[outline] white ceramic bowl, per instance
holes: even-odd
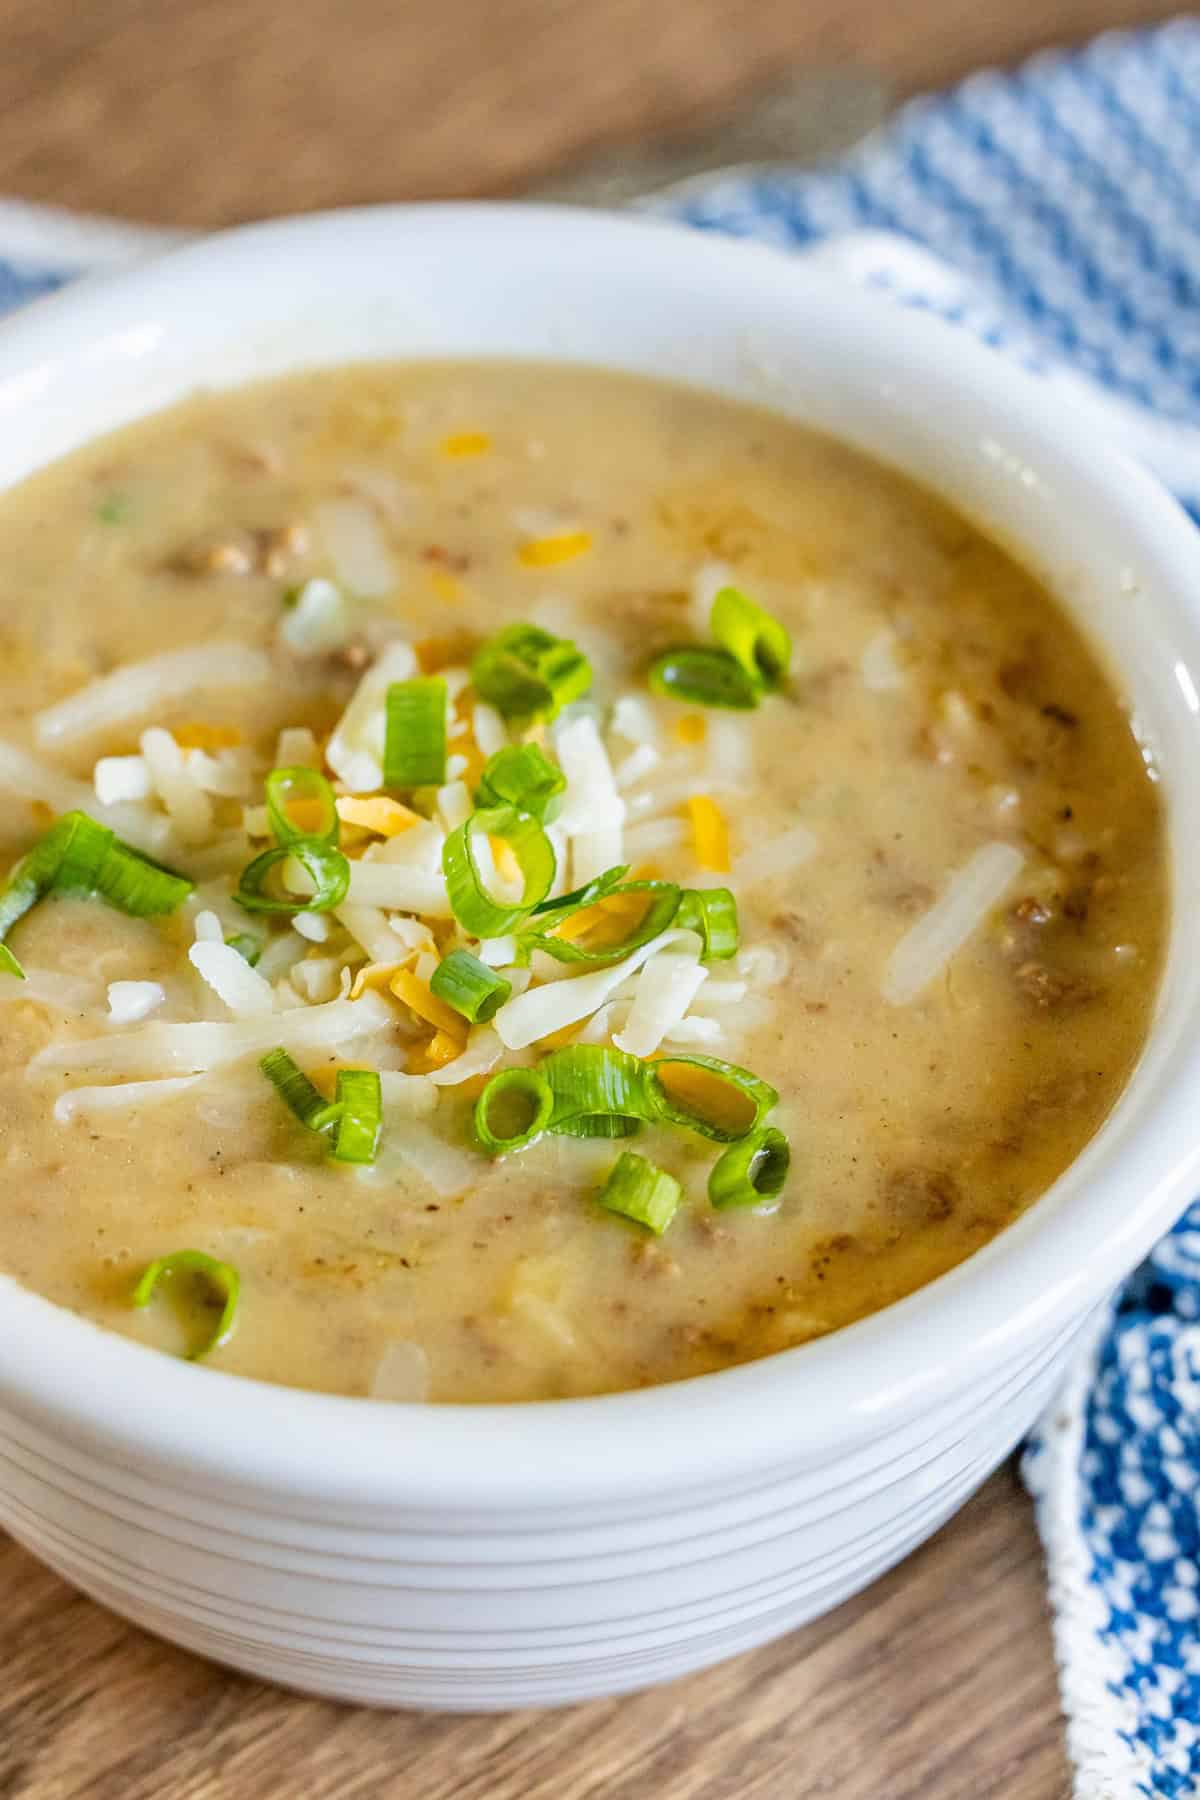
[[[952,330],[775,253],[656,224],[551,210],[459,206],[355,212],[236,231],[40,304],[0,330],[0,486],[88,439],[206,385],[356,358],[505,355],[595,363],[681,379],[771,406],[848,440],[939,490],[1042,573],[1119,670],[1160,770],[1170,816],[1175,918],[1166,981],[1151,1040],[1121,1103],[1077,1163],[1020,1222],[954,1272],[861,1325],[764,1361],[651,1392],[514,1407],[391,1406],[291,1392],[192,1367],[103,1332],[5,1281],[0,1286],[0,1522],[77,1586],[161,1635],[262,1676],[348,1700],[467,1709],[565,1701],[637,1687],[709,1663],[795,1626],[858,1590],[937,1528],[1016,1442],[1040,1410],[1090,1314],[1192,1196],[1200,1137],[1200,781],[1200,539],[1171,500],[1011,366]]]

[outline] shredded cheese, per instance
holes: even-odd
[[[463,431],[448,435],[442,442],[441,447],[443,454],[452,459],[469,458],[485,454],[491,449],[491,439],[488,433],[481,431]]]
[[[467,1023],[463,1016],[431,992],[426,982],[422,980],[411,970],[401,968],[388,983],[390,991],[420,1018],[434,1026],[435,1030],[456,1041],[461,1048],[467,1037]]]
[[[620,963],[590,973],[537,986],[509,999],[498,1011],[493,1022],[504,1044],[511,1049],[521,1049],[589,1016],[608,1000],[628,977],[642,967],[644,963],[670,945],[685,943],[698,949],[699,939],[695,933],[674,927],[649,940]]]
[[[693,835],[696,858],[702,867],[717,872],[727,872],[730,868],[728,828],[724,814],[713,799],[708,795],[699,794],[689,797],[687,804]]]
[[[351,618],[348,604],[341,590],[333,583],[322,578],[313,578],[303,585],[291,609],[284,612],[278,627],[278,639],[290,649],[302,656],[326,654],[343,646],[350,636]]]
[[[266,685],[273,677],[272,661],[263,651],[235,642],[220,642],[174,651],[125,666],[97,680],[34,716],[35,737],[40,746],[60,745],[162,710],[170,703],[206,689],[224,693],[232,687]]]
[[[894,948],[885,970],[882,986],[883,997],[892,1005],[907,1005],[937,977],[997,905],[1024,864],[1024,855],[1012,845],[995,841],[979,848],[962,868],[954,873],[941,896]]]
[[[650,959],[641,970],[632,1007],[623,1030],[615,1035],[613,1041],[618,1049],[642,1058],[652,1055],[666,1036],[680,1024],[709,974],[696,957],[668,951]]]
[[[115,1024],[131,1024],[147,1017],[165,1003],[166,993],[162,985],[155,981],[122,980],[109,983],[107,989],[107,1000],[110,1017]]]
[[[315,508],[313,518],[314,528],[333,566],[338,581],[352,594],[366,600],[387,597],[397,585],[397,572],[373,507],[363,499],[341,498],[326,501]]]
[[[344,823],[360,827],[386,838],[394,837],[420,823],[420,815],[390,797],[346,795],[337,797],[335,804],[339,819]]]
[[[201,976],[229,1009],[239,1018],[257,1018],[272,1012],[275,1007],[275,997],[270,983],[231,945],[204,940],[192,943],[188,951],[189,960]]]
[[[524,566],[538,568],[558,565],[589,552],[592,546],[592,533],[582,530],[571,530],[529,540],[520,545],[517,558]]]
[[[326,748],[326,758],[330,767],[347,788],[357,794],[379,790],[383,783],[382,761],[386,731],[386,696],[389,685],[412,678],[417,672],[417,661],[411,645],[401,640],[388,645],[361,679]]]

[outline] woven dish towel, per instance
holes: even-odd
[[[1062,389],[1106,433],[1154,467],[1200,521],[1200,192],[1193,175],[1200,152],[1200,22],[1182,20],[1147,33],[1105,37],[1079,53],[1041,56],[1013,75],[981,74],[945,96],[913,103],[850,156],[812,172],[728,173],[655,197],[645,205],[703,228],[765,239],[838,264],[854,278],[969,329]],[[1196,1205],[1132,1278],[1026,1449],[1024,1464],[1045,1548],[1077,1800],[1179,1800],[1200,1794],[1200,1205]],[[0,311],[92,270],[132,260],[171,241],[170,235],[0,202]]]

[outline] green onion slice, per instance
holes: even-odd
[[[703,939],[701,962],[731,959],[739,947],[739,930],[736,900],[728,888],[684,889],[673,923],[679,927],[696,931]]]
[[[150,1304],[161,1281],[172,1281],[181,1274],[199,1278],[221,1303],[221,1312],[215,1327],[188,1355],[187,1360],[199,1360],[224,1345],[233,1334],[240,1290],[240,1279],[236,1268],[201,1251],[182,1249],[155,1260],[143,1272],[131,1294],[131,1304],[138,1309]]]
[[[688,1128],[716,1142],[737,1142],[758,1128],[779,1097],[775,1089],[746,1069],[714,1057],[697,1054],[674,1054],[660,1058],[648,1067],[647,1084],[656,1117]]]
[[[462,948],[453,950],[439,962],[430,979],[430,991],[472,1023],[489,1021],[512,993],[512,984],[471,953]]]
[[[337,1161],[358,1165],[367,1165],[375,1162],[382,1126],[382,1085],[378,1072],[367,1069],[340,1069],[337,1074],[334,1100],[310,1121],[311,1128],[331,1134],[330,1154]]]
[[[347,893],[350,879],[350,865],[344,854],[332,845],[318,839],[299,837],[263,852],[243,870],[234,897],[246,911],[269,914],[294,914],[304,911],[329,911],[341,903]],[[270,881],[272,874],[291,857],[295,857],[316,885],[313,895],[292,895]]]
[[[284,1048],[278,1047],[260,1059],[259,1068],[298,1120],[311,1129],[319,1129],[315,1122],[330,1104]]]
[[[747,672],[735,658],[724,650],[701,646],[682,646],[667,651],[654,660],[648,669],[647,677],[651,690],[667,698],[708,706],[747,710],[758,706],[762,683]]]
[[[523,954],[538,948],[562,963],[580,963],[596,966],[618,961],[667,928],[677,916],[681,891],[676,884],[655,880],[617,883],[584,904],[560,906],[538,918],[536,928],[522,930],[520,938]],[[569,936],[559,934],[574,920]]]
[[[25,979],[24,970],[16,957],[6,945],[0,944],[0,973],[6,973],[12,975],[21,980]]]
[[[554,1109],[554,1093],[546,1077],[539,1069],[522,1067],[503,1070],[491,1077],[480,1094],[474,1112],[475,1131],[480,1145],[494,1155],[521,1150],[532,1144],[548,1126]]]
[[[443,785],[446,777],[447,737],[447,686],[442,677],[419,677],[388,686],[386,698],[386,730],[383,760],[384,787],[400,789]]]
[[[19,859],[0,888],[0,946],[12,927],[48,892],[99,897],[126,914],[143,917],[160,916],[174,911],[194,886],[190,880],[134,849],[82,812],[74,811],[62,815],[41,840]],[[11,974],[24,975],[15,956],[7,949],[0,961],[0,968]]]
[[[594,902],[613,890],[629,873],[629,865],[617,865],[607,870],[587,884],[564,895],[543,901],[532,909],[532,916],[536,917],[561,911],[573,911]]]
[[[516,623],[501,630],[482,645],[471,663],[471,681],[479,696],[494,705],[504,717],[554,719],[565,705],[583,695],[591,688],[592,672],[587,660],[572,643],[527,623]]]
[[[720,589],[713,601],[710,617],[710,628],[717,641],[738,663],[751,679],[767,687],[776,687],[788,671],[792,649],[790,636],[781,623],[736,588],[731,586]]]
[[[266,778],[265,789],[266,806],[272,830],[279,845],[287,845],[300,840],[310,840],[331,845],[338,844],[339,822],[334,794],[329,781],[318,771],[306,765],[275,768]]]
[[[509,806],[477,810],[444,840],[442,864],[453,914],[465,931],[481,939],[505,935],[547,897],[556,872],[555,850],[538,820]],[[498,901],[486,890],[476,861],[472,841],[476,832],[505,840],[516,857],[524,882],[521,900],[514,905]]]
[[[362,1165],[375,1161],[382,1125],[382,1094],[379,1073],[365,1069],[340,1069],[337,1074],[334,1101],[327,1101],[286,1050],[279,1046],[261,1059],[259,1067],[298,1120],[310,1130],[327,1135],[334,1160]]]
[[[786,1183],[790,1165],[790,1148],[785,1134],[773,1127],[762,1127],[725,1150],[714,1165],[709,1177],[708,1192],[712,1207],[719,1209],[758,1206],[778,1198]]]
[[[614,1165],[598,1198],[599,1204],[606,1210],[639,1223],[657,1235],[662,1235],[670,1224],[682,1200],[682,1187],[675,1178],[636,1153],[624,1151]]]
[[[261,956],[264,947],[260,939],[249,933],[234,933],[225,936],[225,943],[236,950],[251,967],[256,966]]]
[[[561,770],[547,758],[536,744],[509,745],[493,754],[484,767],[475,803],[484,808],[511,805],[545,823],[551,822],[561,809],[561,796],[566,786],[566,779]]]
[[[633,1055],[605,1046],[576,1044],[563,1047],[547,1056],[539,1067],[554,1093],[554,1107],[549,1126],[550,1131],[577,1136],[630,1136],[642,1122],[655,1117],[655,1106],[647,1087],[647,1065]]]

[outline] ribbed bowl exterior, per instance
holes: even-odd
[[[385,1706],[472,1710],[567,1703],[665,1681],[762,1643],[820,1614],[874,1580],[939,1527],[1019,1440],[1045,1402],[1078,1330],[1074,1326],[996,1366],[986,1391],[974,1384],[850,1454],[816,1466],[784,1464],[737,1488],[654,1499],[582,1526],[578,1509],[485,1520],[457,1514],[447,1530],[425,1514],[381,1520],[377,1529],[273,1514],[270,1505],[222,1504],[72,1447],[11,1414],[0,1413],[0,1522],[33,1553],[99,1602],[166,1639],[255,1675],[342,1700]]]

